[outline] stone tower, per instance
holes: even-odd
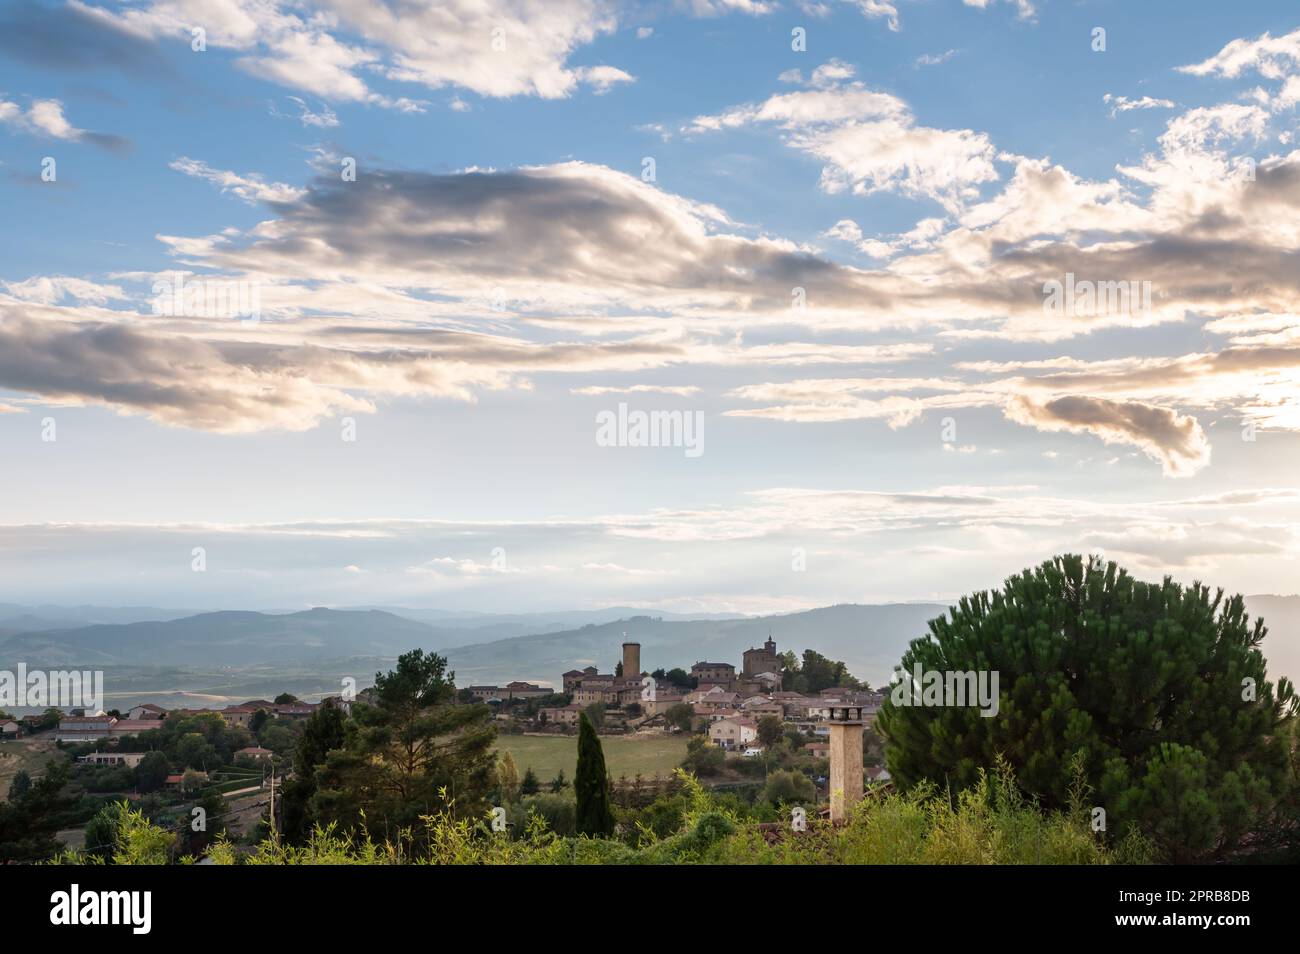
[[[630,679],[639,678],[641,674],[640,651],[640,644],[636,642],[624,642],[622,646],[623,662],[623,677]]]
[[[862,718],[862,706],[831,705],[828,722],[829,728],[830,776],[829,780],[832,823],[846,820],[857,802],[861,800],[863,792],[863,750],[864,722]]]

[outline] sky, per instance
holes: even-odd
[[[131,0],[15,0],[0,16],[0,601],[219,608],[398,605],[498,612],[626,605],[680,612],[782,612],[839,602],[953,599],[1063,552],[1098,554],[1149,580],[1168,574],[1248,593],[1296,593],[1300,505],[1300,9],[1283,0],[1230,4],[1200,0],[694,0],[650,4],[571,0]]]

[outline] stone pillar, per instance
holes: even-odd
[[[863,755],[862,751],[864,726],[861,722],[842,724],[831,722],[829,726],[830,772],[829,784],[831,805],[831,819],[833,823],[847,819],[854,805],[861,800],[864,788]]]

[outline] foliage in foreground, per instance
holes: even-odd
[[[811,821],[805,834],[792,835],[785,826],[775,839],[770,829],[743,820],[689,776],[682,775],[687,806],[679,831],[661,839],[645,828],[636,833],[638,848],[616,838],[558,837],[535,812],[520,832],[492,833],[486,821],[459,820],[451,810],[422,818],[420,831],[406,831],[395,841],[374,842],[365,832],[347,836],[333,826],[317,827],[301,847],[266,839],[248,855],[221,839],[210,849],[209,856],[216,864],[315,865],[436,864],[440,865],[699,864],[1098,864],[1150,862],[1150,845],[1133,835],[1108,848],[1091,830],[1087,810],[1080,802],[1065,811],[1043,812],[1021,796],[1010,769],[1003,765],[954,798],[923,785],[905,794],[869,793],[846,826],[836,827]],[[118,864],[164,863],[167,858],[166,838],[141,818],[132,816],[119,829],[119,845],[111,860]]]

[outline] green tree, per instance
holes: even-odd
[[[142,793],[156,792],[162,788],[170,771],[169,761],[164,753],[155,751],[145,754],[135,769],[135,783],[138,790]]]
[[[683,669],[675,666],[666,673],[666,678],[674,685],[680,688],[687,689],[693,689],[698,688],[698,678],[690,675],[690,673]]]
[[[561,767],[549,784],[550,793],[560,793],[568,785],[564,771]]]
[[[721,771],[726,761],[726,753],[722,748],[712,743],[706,735],[695,735],[687,742],[687,754],[682,763],[683,767],[698,776],[704,777],[714,775]]]
[[[76,800],[68,791],[69,768],[65,762],[49,762],[41,776],[34,780],[25,795],[18,799],[0,803],[0,863],[40,861],[51,857],[60,847],[55,834],[62,828],[69,827],[72,820],[71,811]]]
[[[500,797],[504,803],[514,803],[518,799],[520,791],[520,779],[516,763],[511,753],[507,751],[502,754],[498,760],[496,770]]]
[[[330,701],[317,708],[305,722],[293,754],[293,776],[285,784],[283,791],[282,816],[283,835],[290,844],[300,844],[312,829],[316,820],[311,814],[310,803],[317,790],[316,769],[323,764],[331,751],[342,748],[345,741],[345,717],[341,709]]]
[[[257,738],[260,745],[272,751],[279,756],[286,756],[293,752],[298,741],[291,728],[278,722],[274,722],[265,726]]]
[[[10,785],[7,797],[9,801],[16,801],[23,798],[31,789],[32,782],[30,774],[25,770],[19,770],[15,775]]]
[[[198,855],[213,841],[225,831],[225,800],[216,788],[210,787],[203,792],[192,808],[201,809],[202,814],[196,817],[192,809],[184,818],[185,825],[178,834],[178,838],[183,842],[183,852],[193,855]],[[194,828],[200,817],[203,821],[199,828]]]
[[[604,703],[597,702],[589,705],[584,709],[582,715],[586,716],[596,728],[603,727],[605,720],[606,707]]]
[[[182,774],[181,791],[188,795],[193,795],[200,791],[206,783],[205,777],[198,771],[192,769],[188,769]]]
[[[299,698],[294,695],[286,692],[278,695],[274,698],[273,703],[277,705],[286,705],[299,702]]]
[[[665,710],[664,715],[667,724],[681,731],[690,731],[694,721],[694,710],[692,706],[686,703],[676,703]]]
[[[353,704],[353,725],[342,748],[331,752],[317,773],[318,789],[312,800],[312,809],[322,821],[335,821],[347,831],[359,828],[363,814],[370,831],[424,828],[419,818],[449,809],[459,818],[480,818],[487,812],[487,797],[495,786],[494,730],[491,709],[482,705],[456,705],[454,675],[446,670],[446,658],[417,649],[400,656],[395,671],[377,673],[373,693],[376,705]]]
[[[759,742],[769,750],[780,742],[784,736],[784,722],[776,715],[764,715],[757,721],[757,737]]]
[[[816,801],[816,791],[812,781],[801,772],[790,770],[779,770],[770,774],[764,788],[762,798],[773,805],[810,805]]]
[[[86,834],[87,853],[105,863],[120,865],[160,865],[169,863],[176,840],[175,835],[147,821],[142,811],[132,810],[127,802],[122,801],[106,805],[87,825]]]
[[[531,766],[526,769],[526,771],[520,783],[520,793],[524,796],[529,796],[538,794],[540,790],[540,784],[536,775]]]
[[[1223,855],[1264,818],[1291,783],[1283,725],[1296,711],[1296,698],[1288,680],[1268,683],[1260,645],[1267,632],[1261,620],[1249,621],[1240,595],[1227,599],[1203,586],[1139,582],[1115,565],[1066,554],[1008,579],[1002,591],[974,593],[931,624],[929,635],[914,640],[901,660],[902,680],[889,692],[876,723],[885,741],[886,764],[897,785],[911,790],[927,779],[942,788],[967,789],[1003,755],[1021,788],[1049,809],[1065,808],[1078,798],[1078,781],[1086,783],[1088,804],[1104,808],[1111,836],[1136,828],[1155,841],[1167,859],[1182,862]],[[985,716],[973,705],[909,704],[903,692],[917,666],[923,674],[981,672],[999,676],[997,715]],[[922,684],[911,701],[925,703]]]
[[[610,787],[602,747],[593,724],[584,711],[580,716],[576,775],[574,784],[576,801],[576,832],[596,837],[606,837],[613,833],[614,820],[610,805]]]
[[[803,691],[814,696],[824,689],[835,688],[858,689],[860,684],[848,671],[845,662],[831,660],[814,650],[805,649],[800,670],[803,680]]]
[[[201,732],[195,731],[187,733],[178,740],[176,747],[176,759],[180,766],[201,770],[207,770],[210,766],[214,767],[220,761],[215,746],[210,743]]]
[[[112,857],[117,841],[117,827],[121,809],[125,802],[113,802],[105,805],[87,822],[84,832],[84,849],[87,857],[95,859],[102,863],[111,863]]]

